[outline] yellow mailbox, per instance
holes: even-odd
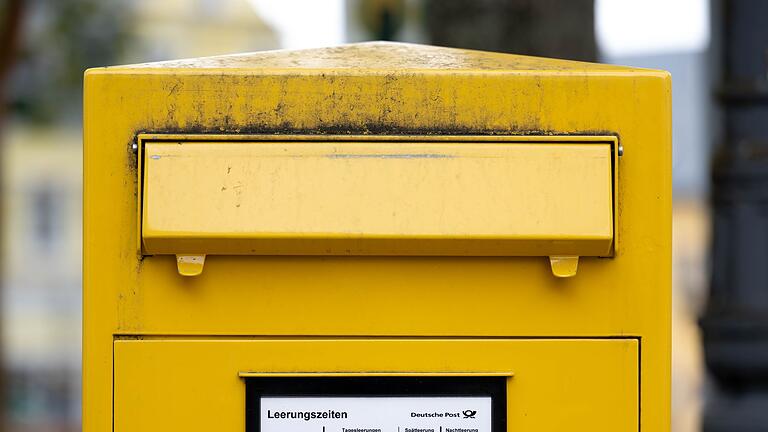
[[[669,74],[660,71],[406,44],[366,43],[323,49],[269,52],[92,69],[85,75],[84,304],[83,428],[85,432],[218,431],[277,432],[367,432],[668,431],[670,405],[670,272],[671,134]]]

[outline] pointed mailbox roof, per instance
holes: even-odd
[[[425,73],[444,71],[475,73],[500,72],[514,73],[518,72],[587,73],[633,72],[640,69],[620,66],[526,56],[414,44],[387,42],[364,42],[333,47],[296,50],[280,50],[147,63],[114,67],[109,69],[226,69],[293,71],[325,71],[341,73],[357,70],[389,72],[395,71]]]

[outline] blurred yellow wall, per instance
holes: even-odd
[[[274,31],[262,20],[247,0],[139,0],[134,3],[136,16],[134,36],[136,40],[126,56],[126,62],[131,63],[215,55],[273,49],[278,48],[278,38]]]

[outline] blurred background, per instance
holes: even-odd
[[[667,69],[673,75],[674,211],[673,431],[768,431],[768,309],[768,68],[768,1],[758,0],[85,0],[3,0],[0,9],[0,241],[0,274],[2,354],[2,423],[9,431],[74,431],[80,429],[81,268],[81,135],[82,71],[89,67],[283,48],[295,49],[369,40],[393,40]]]

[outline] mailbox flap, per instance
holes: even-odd
[[[180,268],[212,254],[295,255],[445,255],[468,256],[551,256],[564,269],[575,266],[572,256],[610,256],[613,244],[613,156],[611,143],[471,142],[189,142],[149,142],[143,145],[142,245],[144,254],[177,254]]]

